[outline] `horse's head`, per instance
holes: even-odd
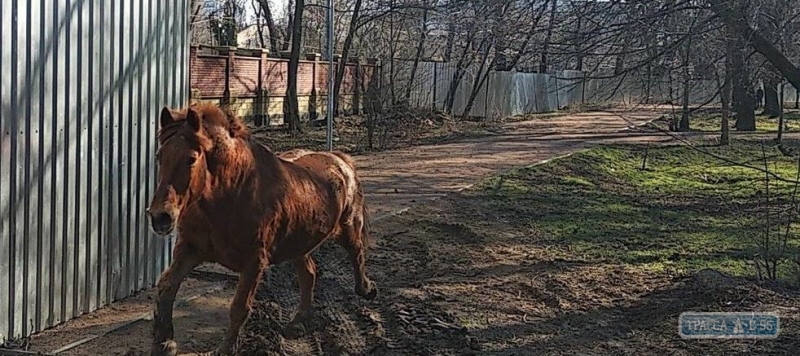
[[[207,165],[204,155],[206,154],[205,144],[207,140],[203,132],[202,119],[198,113],[190,107],[185,113],[177,112],[165,107],[160,113],[160,130],[158,136],[159,146],[156,156],[158,167],[158,184],[154,195],[147,211],[149,215],[152,228],[156,233],[163,235],[171,233],[182,210],[201,194],[205,184]]]
[[[147,212],[149,214],[152,228],[158,234],[165,235],[172,232],[183,209],[200,198],[207,188],[210,173],[209,166],[222,159],[221,154],[231,147],[234,138],[244,133],[244,126],[233,116],[217,107],[206,105],[190,107],[184,111],[178,112],[166,107],[162,109],[160,116],[160,129],[158,135],[159,148],[157,153],[158,175],[158,185]]]

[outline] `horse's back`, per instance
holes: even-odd
[[[331,170],[346,178],[348,185],[351,183],[357,184],[357,176],[355,170],[355,164],[353,158],[346,154],[338,151],[329,152],[319,151],[314,151],[303,149],[297,149],[285,152],[278,155],[282,160],[294,163],[310,169],[318,173],[322,169]]]
[[[348,155],[337,151],[329,152],[300,149],[296,149],[279,154],[279,157],[285,161],[301,166],[317,174],[321,174],[328,183],[334,185],[334,190],[338,192],[341,200],[343,212],[343,220],[352,221],[353,213],[361,210],[363,208],[354,205],[362,205],[360,181],[356,172],[354,160]]]

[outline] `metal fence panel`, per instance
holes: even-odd
[[[10,150],[10,130],[6,110],[2,109],[0,113],[0,202],[10,201]],[[4,209],[3,215],[0,219],[0,238],[4,240],[0,244],[0,271],[8,271],[10,267],[9,263],[10,241],[9,221],[5,217],[7,213]],[[10,93],[11,89],[10,75],[0,75],[0,102],[4,102]],[[11,22],[10,3],[0,0],[0,19],[1,23]],[[11,52],[9,47],[0,45],[0,63],[11,63]],[[0,44],[10,44],[10,30],[0,26]],[[6,309],[9,305],[9,292],[0,292],[0,308]],[[4,334],[9,322],[8,318],[0,316],[0,334]],[[7,73],[11,71],[11,67],[6,66],[3,70]],[[5,283],[0,286],[0,290],[6,289]]]
[[[24,337],[96,309],[152,285],[169,260],[172,241],[151,235],[143,212],[156,181],[154,160],[156,119],[161,106],[183,106],[188,96],[187,0],[123,0],[111,2],[101,0],[38,1],[0,0],[0,170],[0,340]]]
[[[411,86],[411,95],[409,104],[414,107],[444,110],[450,93],[450,87],[457,73],[462,72],[460,79],[452,95],[451,113],[455,115],[463,115],[476,82],[483,80],[475,95],[469,114],[475,117],[501,117],[554,111],[570,105],[585,103],[584,73],[579,71],[563,71],[552,74],[508,72],[498,72],[474,62],[459,71],[455,64],[443,62],[420,62],[414,76],[414,81]],[[405,89],[412,71],[405,68],[413,65],[406,61],[395,62],[396,79],[395,88]],[[394,96],[405,95],[396,91]]]

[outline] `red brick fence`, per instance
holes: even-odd
[[[191,97],[192,101],[209,101],[230,104],[232,109],[241,116],[252,120],[258,125],[265,123],[272,125],[283,125],[284,103],[287,86],[288,58],[268,58],[268,51],[260,49],[238,49],[234,47],[220,47],[190,46],[190,75]],[[298,100],[302,117],[312,120],[326,113],[328,63],[321,60],[320,54],[308,54],[305,60],[301,60],[298,69]],[[341,111],[351,114],[359,114],[364,106],[365,98],[368,88],[380,88],[380,66],[378,61],[372,59],[362,62],[357,59],[350,59],[345,65],[345,72],[340,93],[339,106]],[[335,69],[341,63],[341,59],[335,56]]]

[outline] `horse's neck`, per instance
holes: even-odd
[[[239,188],[243,184],[247,177],[255,168],[253,152],[249,148],[245,142],[237,142],[235,149],[229,149],[224,152],[218,152],[216,158],[216,163],[211,172],[215,185],[214,190],[226,190]]]
[[[217,196],[220,194],[226,195],[234,193],[238,194],[243,189],[251,189],[255,191],[257,182],[266,180],[270,181],[278,178],[264,175],[277,175],[280,170],[279,163],[276,156],[270,151],[256,144],[253,144],[246,140],[242,140],[236,144],[239,146],[234,150],[227,152],[227,156],[219,157],[217,166],[211,174],[213,181],[212,193]],[[246,185],[255,185],[250,187]]]

